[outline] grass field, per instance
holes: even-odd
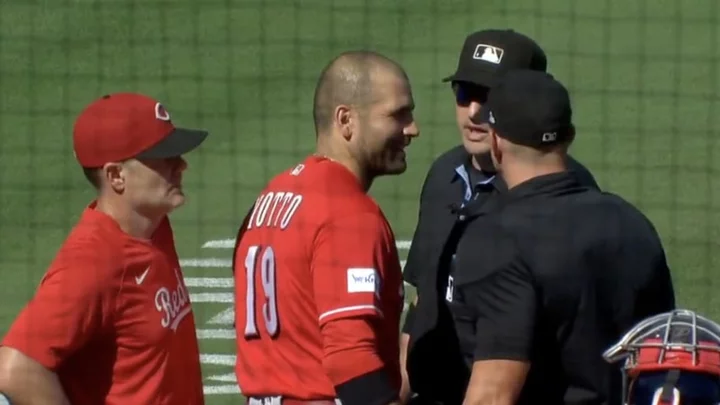
[[[381,204],[401,240],[411,239],[422,178],[434,157],[457,142],[451,93],[439,80],[453,71],[464,36],[477,28],[512,27],[536,38],[548,52],[551,71],[572,89],[579,134],[573,153],[595,173],[602,186],[636,203],[654,221],[665,242],[682,305],[720,317],[716,277],[719,271],[720,189],[718,150],[719,8],[715,0],[484,0],[0,0],[0,326],[1,333],[28,299],[64,237],[92,195],[72,157],[71,133],[74,116],[91,100],[110,91],[140,91],[162,99],[178,124],[208,128],[213,133],[201,152],[189,155],[190,169],[187,173],[188,204],[173,216],[177,241],[198,319],[209,405],[242,403],[232,380],[233,344],[228,331],[231,301],[228,238],[232,238],[245,211],[267,178],[293,164],[313,149],[311,114],[312,89],[321,67],[339,51],[369,47],[395,58],[406,67],[413,84],[421,136],[409,149],[409,171],[400,177],[379,180],[371,191]]]

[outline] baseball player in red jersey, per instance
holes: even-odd
[[[397,403],[401,380],[399,365],[399,322],[403,306],[403,281],[393,233],[379,206],[366,194],[374,178],[381,175],[403,173],[406,168],[404,149],[419,132],[413,117],[414,104],[408,77],[398,64],[378,54],[370,52],[347,52],[332,61],[322,74],[315,94],[314,113],[317,136],[316,154],[275,177],[260,194],[239,232],[234,258],[237,352],[236,374],[241,391],[249,398],[249,404],[324,404],[340,402],[344,405],[385,405]]]
[[[191,304],[174,246],[173,233],[167,215],[186,201],[181,186],[182,172],[188,167],[181,155],[197,147],[207,136],[207,132],[175,128],[167,111],[156,101],[140,94],[118,93],[96,100],[81,113],[74,126],[74,151],[86,176],[97,189],[98,197],[84,211],[42,279],[35,295],[18,316],[4,338],[0,350],[0,391],[15,404],[99,405],[104,404],[200,405],[204,404],[198,346]]]

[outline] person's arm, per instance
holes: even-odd
[[[535,327],[536,295],[531,273],[519,261],[506,266],[485,278],[463,287],[463,294],[476,313],[476,325],[477,335],[471,376],[463,405],[513,405],[519,397],[531,364],[531,354]]]
[[[625,271],[640,272],[645,275],[644,282],[636,296],[636,319],[642,319],[676,309],[676,301],[671,272],[666,259],[666,255],[659,235],[652,224],[647,218],[643,218],[646,226],[642,228],[636,225],[634,229],[629,229],[629,223],[623,233],[625,236],[622,241],[619,252],[615,255],[625,266]]]
[[[233,250],[232,266],[231,270],[233,275],[235,274],[235,270],[234,265],[236,262],[236,257],[238,253],[238,248],[241,242],[244,235],[249,228],[250,220],[254,212],[257,203],[253,203],[244,217],[241,224],[236,233],[235,244]]]
[[[420,194],[417,223],[414,231],[405,266],[403,269],[403,278],[405,282],[416,288],[418,287],[419,279],[418,269],[420,268],[422,261],[420,247],[422,244],[417,241],[423,237],[423,208],[425,204],[426,198],[431,177],[432,176],[434,167],[431,167],[423,183]]]
[[[323,339],[323,348],[324,352],[323,365],[330,379],[333,383],[338,397],[344,405],[399,405],[397,389],[392,385],[391,380],[384,363],[377,351],[377,346],[379,338],[376,333],[381,326],[377,325],[380,319],[366,316],[338,318],[321,325],[321,332]]]
[[[400,392],[400,399],[401,403],[407,403],[412,395],[412,391],[409,382],[409,376],[407,370],[407,355],[410,337],[410,329],[414,321],[414,320],[418,297],[416,294],[413,300],[408,307],[408,308],[400,339],[400,364],[401,368],[402,384]]]
[[[409,399],[412,393],[410,388],[409,379],[406,367],[407,355],[411,331],[415,315],[415,308],[417,304],[417,298],[419,279],[418,271],[421,265],[421,259],[419,256],[419,250],[417,240],[421,237],[420,232],[420,222],[418,222],[408,255],[405,268],[403,270],[403,277],[405,282],[415,287],[415,296],[412,303],[409,305],[401,331],[399,346],[400,346],[400,361],[402,381],[400,396],[401,403],[406,403]],[[418,221],[421,220],[420,215]]]
[[[101,273],[100,266],[91,256],[93,252],[70,254],[61,252],[62,257],[44,277],[34,297],[21,312],[4,338],[0,350],[0,392],[10,399],[12,404],[35,404],[64,405],[68,403],[56,373],[63,361],[74,353],[110,322],[114,297],[109,288],[110,282],[108,275]]]
[[[316,304],[323,342],[323,365],[329,378],[335,387],[338,397],[344,405],[385,405],[398,403],[399,375],[395,376],[380,354],[379,346],[394,343],[380,340],[379,331],[389,327],[399,328],[399,325],[386,325],[383,312],[383,304],[380,300],[380,289],[388,279],[401,279],[399,263],[396,255],[387,254],[392,249],[396,249],[393,241],[389,240],[380,217],[376,214],[366,213],[336,220],[323,226],[318,233],[314,242],[312,272]],[[394,276],[389,272],[398,272]]]
[[[10,399],[12,405],[19,405],[23,404],[32,405],[70,405],[56,374],[39,363],[21,352],[10,347],[0,347],[0,393]]]
[[[423,260],[420,256],[422,243],[418,242],[423,236],[423,207],[426,201],[429,185],[432,177],[437,165],[433,164],[426,176],[422,186],[420,194],[417,224],[413,236],[403,273],[404,281],[415,287],[415,295],[407,310],[400,337],[400,360],[402,383],[400,394],[401,403],[407,403],[412,395],[407,368],[407,354],[410,338],[410,332],[412,328],[415,317],[415,311],[417,306],[420,274],[418,274]]]

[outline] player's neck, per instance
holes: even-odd
[[[503,163],[502,171],[501,175],[508,188],[511,189],[521,184],[534,178],[546,175],[563,172],[567,170],[565,163],[562,159],[551,159],[541,162],[527,162],[523,161],[507,162]]]
[[[495,168],[491,158],[490,153],[479,155],[471,155],[471,163],[475,169],[479,170],[484,173],[491,174],[496,172],[496,168]]]
[[[104,213],[116,221],[121,230],[132,237],[136,238],[149,240],[157,228],[163,217],[151,218],[136,211],[130,205],[123,201],[119,201],[119,196],[100,195],[97,200],[96,210]]]
[[[337,161],[344,166],[355,175],[364,191],[367,193],[371,186],[374,177],[365,171],[362,166],[356,160],[352,159],[345,159],[345,161]]]
[[[329,145],[318,144],[315,154],[322,157],[329,159],[341,165],[351,172],[356,178],[365,192],[369,191],[373,178],[356,159],[352,158],[348,153],[341,153],[328,146]]]

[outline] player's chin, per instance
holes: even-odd
[[[407,169],[407,164],[403,156],[402,159],[394,159],[391,161],[387,162],[385,166],[385,170],[384,170],[387,175],[395,175],[404,173]]]
[[[479,140],[474,140],[466,138],[463,138],[463,145],[468,154],[473,155],[482,155],[490,152],[491,146],[489,141],[485,139]]]
[[[186,196],[181,189],[172,189],[167,197],[167,204],[169,209],[172,210],[180,207],[185,204],[186,200]]]

